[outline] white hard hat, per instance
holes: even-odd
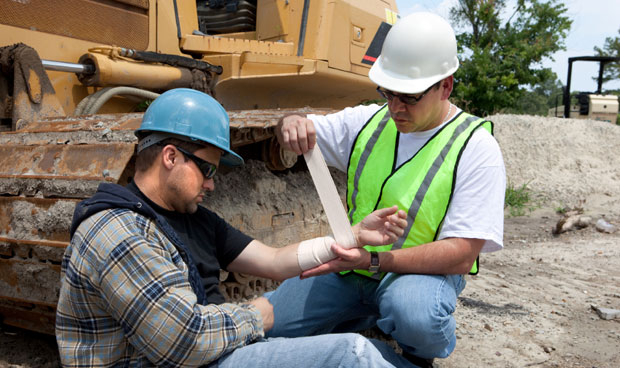
[[[446,20],[436,14],[425,12],[418,12],[409,15],[399,20],[388,33],[385,39],[380,56],[369,71],[369,78],[378,85],[389,90],[405,94],[412,94],[422,92],[437,82],[453,74],[458,68],[457,48],[455,35],[453,30]]]

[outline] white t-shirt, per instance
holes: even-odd
[[[454,192],[450,205],[437,239],[452,237],[486,239],[482,252],[491,252],[503,249],[504,200],[506,184],[505,166],[498,143],[486,129],[479,128],[474,132],[463,153],[458,165]],[[345,172],[354,140],[363,126],[382,106],[376,105],[363,106],[359,105],[330,115],[308,115],[309,119],[313,120],[317,135],[317,140],[327,164]],[[397,167],[412,157],[437,130],[442,126],[423,132],[400,134],[397,157]]]

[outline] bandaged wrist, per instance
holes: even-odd
[[[299,243],[297,255],[299,265],[302,271],[315,267],[328,261],[336,257],[331,250],[331,245],[335,243],[335,239],[330,236],[308,239]]]

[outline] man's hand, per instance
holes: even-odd
[[[260,297],[248,302],[253,305],[258,309],[261,314],[263,322],[263,328],[266,333],[269,330],[273,327],[274,321],[273,305],[269,301],[266,297]]]
[[[346,249],[334,243],[331,248],[332,252],[338,257],[334,259],[316,267],[302,272],[300,276],[301,279],[342,271],[356,269],[367,269],[370,264],[370,254],[363,248],[358,248]]]
[[[379,245],[390,244],[396,241],[403,234],[407,224],[407,214],[402,210],[398,210],[398,206],[394,206],[377,210],[365,217],[362,221],[355,225],[352,229],[359,246],[370,245]]]
[[[316,132],[312,120],[306,118],[299,115],[289,115],[280,119],[276,128],[276,134],[278,141],[282,148],[292,151],[300,155],[313,148],[316,143]]]

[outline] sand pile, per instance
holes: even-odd
[[[567,208],[576,207],[605,212],[606,209],[617,208],[620,200],[620,126],[606,122],[586,120],[551,118],[521,115],[493,115],[488,118],[495,123],[495,135],[501,147],[504,156],[509,184],[516,188],[526,184],[542,204]]]

